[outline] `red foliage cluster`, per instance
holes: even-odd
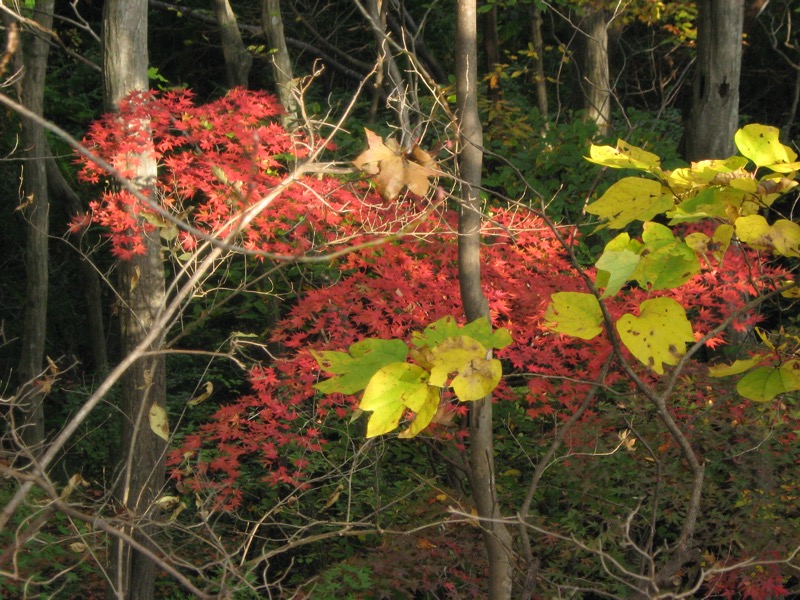
[[[358,398],[332,395],[319,398],[313,387],[321,375],[308,349],[342,349],[366,337],[409,339],[411,333],[446,315],[461,314],[457,277],[457,237],[454,232],[454,214],[436,224],[427,226],[412,237],[365,252],[349,254],[341,263],[342,277],[332,286],[307,292],[273,331],[272,338],[287,349],[286,355],[269,367],[255,367],[251,374],[254,392],[219,410],[214,420],[185,440],[191,449],[204,445],[231,459],[257,460],[265,467],[265,481],[300,483],[305,474],[302,466],[287,460],[321,444],[320,427],[328,416],[349,417]],[[564,420],[571,415],[612,350],[605,333],[589,343],[555,334],[543,327],[543,315],[551,294],[557,291],[586,291],[552,232],[538,218],[497,210],[485,224],[484,278],[494,325],[509,328],[515,343],[500,353],[507,375],[528,374],[527,413],[532,419],[555,412]],[[697,335],[702,336],[745,300],[745,294],[757,294],[760,287],[771,285],[773,273],[748,278],[742,277],[742,263],[733,250],[723,267],[708,268],[683,287],[668,294],[690,309]],[[209,486],[208,477],[217,482],[227,505],[237,504],[237,473],[230,460],[209,464],[197,486]],[[633,290],[608,304],[614,318],[632,309],[648,296],[644,290]],[[606,385],[627,385],[621,373],[612,371],[605,380]],[[498,398],[516,398],[507,385],[498,389]],[[185,448],[173,455],[173,464],[179,464]]]
[[[293,163],[308,156],[310,149],[304,137],[289,133],[272,120],[282,111],[275,97],[262,92],[236,89],[216,101],[196,106],[188,90],[173,91],[160,95],[153,92],[134,94],[121,103],[119,112],[106,115],[92,125],[83,144],[128,177],[134,164],[146,157],[157,161],[158,179],[141,190],[174,216],[179,227],[183,221],[209,237],[224,238],[239,226],[242,215],[255,206],[260,211],[236,237],[245,249],[290,256],[330,250],[330,244],[363,242],[378,234],[394,231],[417,214],[413,205],[388,204],[362,184],[348,186],[331,177],[304,176],[286,186],[286,178]],[[168,225],[155,211],[128,192],[106,188],[100,200],[90,203],[92,221],[105,227],[115,255],[124,259],[143,252],[141,232]],[[80,179],[96,184],[109,175],[98,165],[81,157]],[[193,251],[199,239],[184,227],[179,237],[184,250]],[[260,202],[281,184],[286,188],[268,205]]]

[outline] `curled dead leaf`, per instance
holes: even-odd
[[[384,142],[382,138],[368,129],[365,129],[368,148],[352,162],[355,166],[370,176],[379,194],[386,199],[394,199],[404,188],[417,195],[424,196],[429,192],[431,185],[428,178],[442,174],[436,168],[436,161],[430,154],[416,145],[408,152],[404,151],[395,140],[389,139]]]

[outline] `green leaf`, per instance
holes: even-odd
[[[602,332],[602,312],[597,298],[593,294],[574,292],[558,292],[551,295],[551,302],[548,306],[545,313],[545,323],[547,327],[557,332],[587,340],[592,339]]]
[[[636,280],[644,289],[663,290],[678,287],[700,271],[701,267],[696,253],[684,242],[674,236],[668,227],[652,222],[644,223],[643,241],[644,245],[640,252],[641,259],[631,278]]]
[[[758,364],[765,357],[762,355],[757,355],[747,359],[740,359],[729,365],[725,364],[710,366],[708,370],[710,376],[717,378],[740,374],[750,369]]]
[[[759,367],[746,374],[737,384],[737,390],[740,395],[756,402],[768,402],[781,393],[798,389],[791,373],[784,372],[781,367]]]
[[[321,369],[338,376],[318,383],[313,387],[326,394],[334,393],[353,394],[365,388],[375,373],[384,366],[393,363],[400,363],[406,360],[408,353],[407,345],[399,340],[367,339],[349,346],[349,353],[330,351],[320,351],[310,350]]]
[[[656,298],[642,302],[640,306],[640,316],[625,314],[618,320],[616,327],[622,342],[636,358],[659,374],[664,374],[663,364],[675,365],[685,352],[685,344],[695,341],[691,325],[686,316],[684,308],[676,301],[670,298]]]
[[[797,155],[791,148],[782,144],[779,139],[779,130],[774,127],[755,124],[750,124],[737,131],[734,138],[737,147],[742,155],[750,159],[758,167],[764,166],[776,171],[788,172],[800,168],[800,164],[796,166],[788,164],[796,161]]]
[[[597,285],[605,288],[602,298],[613,296],[623,287],[635,270],[640,260],[639,251],[643,245],[635,240],[631,240],[627,233],[621,233],[606,245],[603,253],[597,261],[596,266],[598,270]]]
[[[635,221],[649,221],[655,216],[673,208],[674,204],[672,196],[664,190],[659,182],[648,179],[633,177],[626,177],[613,184],[598,200],[587,206],[586,211],[608,221],[597,229],[608,227],[612,229],[620,229]]]
[[[487,358],[488,350],[473,338],[466,336],[458,336],[449,338],[431,350],[431,371],[429,383],[433,386],[444,387],[450,374],[457,373],[451,384],[454,392],[460,401],[472,401],[480,399],[488,395],[498,384],[502,375],[502,369],[500,361]]]
[[[509,332],[504,328],[493,330],[488,319],[484,318],[477,319],[460,328],[453,316],[447,316],[427,326],[423,333],[417,332],[412,333],[412,344],[417,347],[422,348],[434,347],[449,338],[464,335],[471,337],[487,348],[500,349],[510,345],[513,341]]]
[[[691,222],[709,218],[727,219],[727,213],[728,207],[739,208],[745,196],[744,191],[728,188],[710,187],[701,191],[689,199],[682,202],[672,210],[667,212],[667,216],[671,218],[670,225],[686,222]]]
[[[374,373],[366,387],[358,409],[372,412],[367,427],[367,437],[373,437],[387,433],[396,428],[405,410],[422,411],[430,399],[432,387],[428,385],[429,373],[417,365],[401,362],[385,365]]]
[[[660,158],[654,154],[632,145],[620,139],[616,147],[591,145],[588,160],[593,163],[612,168],[627,168],[641,170],[656,174],[661,174]]]

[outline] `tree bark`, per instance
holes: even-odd
[[[125,531],[146,547],[153,547],[148,538],[153,528],[147,523],[158,513],[154,502],[164,482],[164,463],[165,441],[155,434],[148,423],[151,409],[165,408],[165,368],[163,355],[145,357],[133,364],[123,377],[121,388],[122,435],[120,443],[120,470],[114,496],[130,523]],[[106,0],[103,15],[103,65],[106,106],[110,111],[118,107],[120,100],[135,90],[148,90],[147,15],[147,0]],[[152,329],[164,305],[165,289],[160,240],[157,232],[144,238],[146,252],[120,264],[120,340],[123,357],[135,348]],[[155,565],[148,559],[121,542],[115,542],[112,549],[111,582],[109,589],[113,597],[121,599],[148,599],[154,597]],[[135,169],[135,180],[145,193],[152,186],[156,176],[156,162],[146,154],[131,156],[130,167]],[[162,344],[160,340],[152,344],[153,351],[160,348]]]
[[[227,81],[230,87],[247,87],[249,75],[253,59],[244,45],[235,15],[228,0],[213,0],[213,7],[219,27],[226,70]]]
[[[387,19],[388,3],[383,0],[367,0],[365,11],[376,39],[378,47],[378,65],[384,72],[383,83],[389,103],[397,116],[401,132],[401,138],[400,143],[403,148],[408,148],[412,140],[412,135],[408,99],[408,86],[387,41]]]
[[[459,130],[458,171],[461,183],[461,204],[459,218],[459,283],[463,307],[468,321],[489,317],[488,303],[481,289],[480,229],[482,212],[479,191],[482,163],[482,128],[478,113],[477,48],[477,17],[475,0],[459,0],[457,4],[456,59],[457,121]],[[489,562],[489,598],[493,600],[510,599],[512,590],[511,537],[507,529],[499,520],[501,516],[496,494],[493,455],[492,398],[488,397],[472,404],[470,415],[470,482],[478,514],[480,518]]]
[[[547,87],[543,61],[544,57],[544,44],[542,31],[543,27],[542,9],[535,5],[532,8],[531,22],[532,34],[532,43],[535,54],[534,65],[534,82],[536,91],[537,105],[541,117],[547,130],[549,117]]]
[[[585,37],[580,83],[583,93],[587,120],[594,122],[600,135],[604,135],[608,132],[611,120],[611,90],[608,47],[608,35],[605,11],[601,8],[590,8],[581,23],[581,30]]]
[[[280,5],[280,0],[262,0],[261,22],[269,47],[272,52],[272,67],[280,103],[287,113],[281,117],[282,125],[287,129],[296,128],[298,120],[297,87],[294,81],[293,70],[285,36]]]
[[[27,205],[23,212],[26,222],[26,302],[18,372],[20,387],[18,397],[22,415],[20,434],[23,444],[35,455],[40,452],[44,438],[44,393],[35,380],[41,373],[43,366],[46,333],[49,278],[48,260],[49,206],[45,158],[47,145],[44,129],[32,120],[23,119],[23,134],[26,160],[23,173],[24,201]],[[43,116],[45,82],[50,44],[41,31],[33,31],[24,37],[24,76],[22,86],[22,103],[38,116]],[[44,0],[36,3],[35,20],[46,32],[52,28],[54,0]]]
[[[733,137],[738,127],[739,109],[739,88],[742,54],[742,38],[745,4],[744,0],[701,0],[698,4],[698,18],[697,59],[693,84],[693,103],[685,135],[687,160],[693,161],[728,157],[735,152]]]

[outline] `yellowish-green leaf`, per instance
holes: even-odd
[[[429,383],[433,386],[444,387],[451,373],[456,373],[451,385],[456,396],[462,401],[473,401],[487,396],[498,384],[502,375],[501,363],[497,360],[487,358],[487,349],[474,339],[467,336],[457,336],[448,338],[431,350],[431,373]]]
[[[349,346],[349,353],[330,351],[310,351],[323,370],[338,376],[318,383],[314,387],[320,391],[327,394],[336,392],[346,394],[353,394],[365,388],[372,377],[380,368],[388,364],[405,361],[408,354],[408,349],[405,343],[399,340],[366,339]]]
[[[709,187],[701,191],[692,197],[682,202],[672,210],[666,213],[671,218],[670,225],[686,222],[691,222],[711,218],[718,218],[723,219],[727,218],[730,208],[739,209],[745,197],[745,192],[728,187]]]
[[[768,402],[780,394],[797,389],[792,373],[784,372],[782,367],[758,367],[745,375],[737,384],[737,391],[744,397],[757,402]]]
[[[498,359],[474,359],[462,368],[452,382],[453,391],[459,400],[463,402],[479,400],[491,393],[497,386],[502,376],[502,365]]]
[[[440,398],[439,391],[434,386],[428,386],[428,393],[426,399],[415,412],[415,417],[412,423],[403,431],[399,434],[398,438],[411,438],[415,436],[429,425],[436,414],[439,407]]]
[[[786,362],[780,366],[783,381],[787,386],[787,391],[793,391],[800,390],[800,360],[795,359]]]
[[[713,256],[721,263],[729,247],[734,231],[734,226],[724,223],[718,226],[712,237],[712,246],[711,248]]]
[[[640,306],[640,313],[638,317],[628,314],[623,315],[617,322],[616,327],[622,342],[636,358],[659,374],[664,374],[663,364],[675,365],[685,352],[685,344],[695,341],[691,325],[686,316],[684,308],[676,301],[670,298],[656,298],[643,302]]]
[[[746,158],[739,156],[735,156],[722,160],[716,159],[693,162],[690,167],[676,169],[668,174],[667,180],[671,189],[677,191],[688,191],[698,187],[706,187],[719,178],[720,174],[742,171],[748,162]]]
[[[486,359],[487,351],[483,345],[473,338],[465,336],[456,336],[445,339],[431,350],[431,366],[430,385],[441,387],[445,386],[450,373],[458,372],[474,359]]]
[[[709,243],[711,243],[711,238],[707,235],[700,232],[695,232],[687,235],[684,239],[685,244],[697,254],[704,255],[709,251]]]
[[[359,405],[359,409],[372,412],[367,427],[367,437],[373,437],[387,433],[397,428],[405,410],[419,411],[423,409],[428,401],[431,387],[428,383],[428,373],[419,366],[403,362],[385,365],[374,374],[367,385],[362,399]]]
[[[790,257],[800,257],[800,225],[791,221],[780,219],[772,225],[770,233],[770,238],[773,244],[775,252],[783,256]]]
[[[551,302],[548,306],[545,313],[546,326],[557,332],[587,340],[592,339],[602,332],[602,312],[597,298],[593,294],[574,292],[558,292],[551,295]]]
[[[764,217],[757,214],[737,218],[734,224],[736,234],[740,241],[756,249],[764,250],[771,249],[772,244],[769,236],[771,228]]]
[[[159,437],[166,441],[169,441],[169,429],[167,412],[164,408],[154,402],[151,406],[149,412],[149,424],[152,431]]]
[[[765,357],[762,355],[757,355],[747,359],[740,359],[731,364],[720,364],[709,367],[708,371],[710,376],[717,378],[740,374],[756,366]]]
[[[661,174],[660,163],[660,158],[654,154],[632,145],[620,139],[616,147],[606,146],[597,146],[593,144],[590,148],[590,155],[587,160],[600,165],[615,168],[627,168],[641,170],[657,174]]]
[[[607,243],[603,253],[596,263],[598,271],[597,285],[605,288],[602,298],[610,297],[616,294],[629,279],[639,263],[640,259],[639,251],[643,245],[635,240],[631,240],[627,233],[622,233]]]
[[[412,332],[412,344],[419,348],[434,347],[450,337],[465,335],[475,339],[486,348],[501,349],[511,344],[513,340],[507,329],[503,328],[493,330],[487,318],[480,318],[460,327],[452,316],[446,316],[427,326],[423,332]]]
[[[750,159],[758,167],[766,166],[776,171],[784,168],[788,172],[797,168],[792,168],[788,165],[797,159],[797,154],[789,147],[781,143],[779,139],[779,130],[774,127],[756,124],[750,124],[737,131],[734,138],[737,147],[742,155]]]
[[[187,403],[188,406],[195,406],[203,402],[209,398],[212,394],[214,390],[213,382],[209,381],[204,384],[204,392],[197,396],[190,399]]]
[[[668,227],[654,222],[648,222],[644,224],[643,238],[644,245],[640,252],[641,259],[631,278],[636,280],[640,286],[646,289],[661,290],[679,287],[700,270],[700,264],[696,253],[685,243],[674,235]]]
[[[634,177],[626,177],[613,184],[598,200],[587,206],[587,211],[609,222],[601,225],[598,229],[606,226],[613,229],[620,229],[635,221],[648,221],[655,216],[668,210],[674,206],[673,198],[658,181]]]

